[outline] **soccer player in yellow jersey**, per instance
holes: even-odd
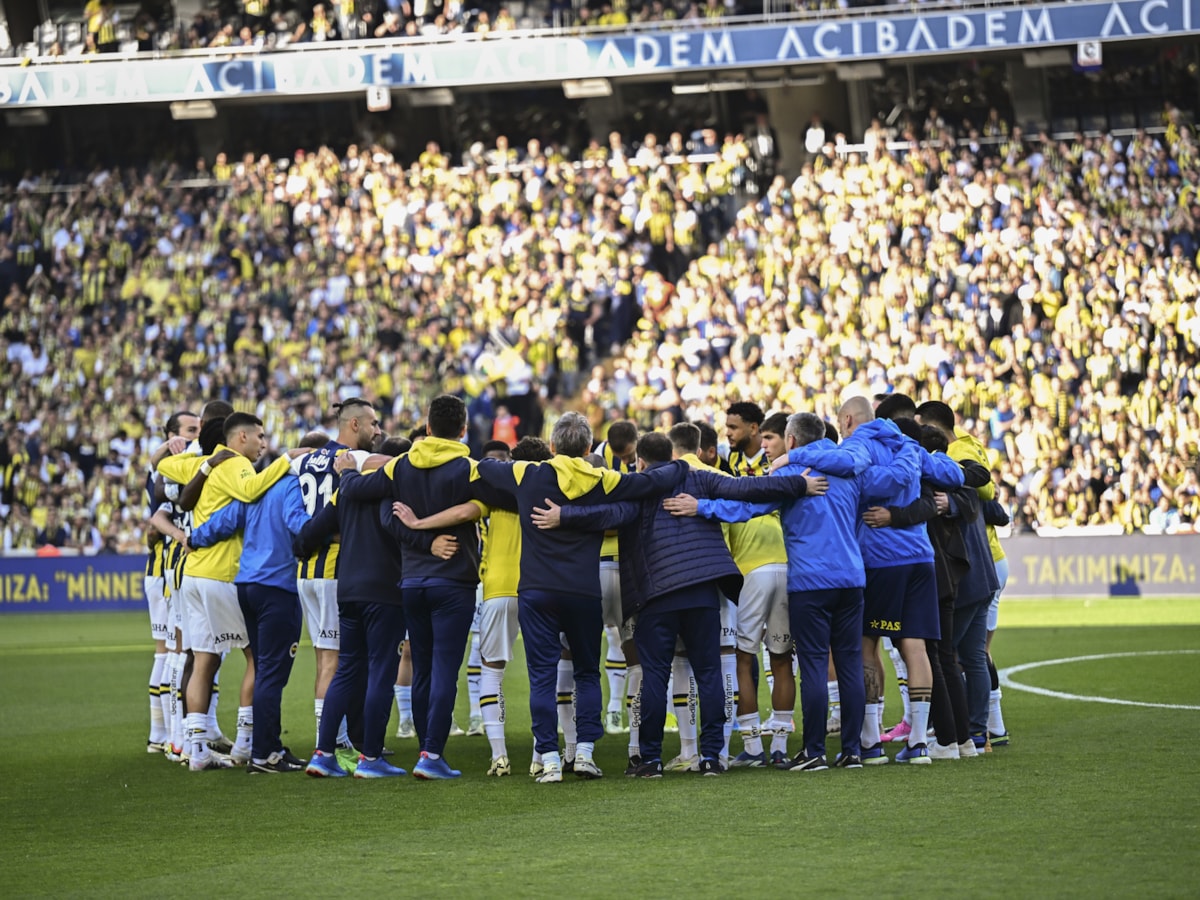
[[[191,771],[228,767],[232,761],[212,753],[205,739],[208,729],[206,713],[191,712],[208,708],[212,678],[219,666],[222,652],[241,647],[247,654],[247,673],[242,685],[240,707],[252,705],[253,661],[248,652],[247,632],[233,583],[242,549],[241,534],[189,554],[185,562],[185,577],[181,590],[185,605],[194,658],[193,671],[187,687],[187,746]],[[247,413],[234,413],[224,420],[224,434],[227,447],[219,446],[216,450],[231,449],[235,455],[208,473],[208,479],[192,514],[196,528],[233,499],[252,504],[289,471],[291,459],[284,455],[259,474],[252,468],[266,447],[262,421]],[[183,472],[175,472],[175,458],[162,461],[158,467],[166,477],[183,482]],[[204,472],[207,460],[196,468]]]

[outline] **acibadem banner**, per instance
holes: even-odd
[[[240,53],[231,48],[157,59],[92,56],[82,60],[20,61],[0,66],[0,108],[45,107],[106,103],[167,102],[260,96],[352,94],[370,87],[407,88],[496,85],[762,67],[797,66],[881,59],[912,59],[1075,44],[1082,41],[1124,41],[1194,34],[1200,24],[1200,0],[1119,0],[1115,2],[1087,2],[890,13],[768,24],[716,27],[702,23],[635,33],[587,33],[576,35],[530,35],[520,32],[488,34],[485,38],[398,41],[350,47],[308,44],[269,53]]]

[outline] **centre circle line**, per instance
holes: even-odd
[[[1049,666],[1110,659],[1178,655],[1200,655],[1200,650],[1192,649],[1176,650],[1137,651],[1087,655],[1032,662],[1004,668],[997,673],[1000,686],[1035,694],[1059,699],[1149,708],[1200,711],[1200,705],[1174,704],[1147,702],[1091,695],[1083,695],[1051,690],[1022,683],[1011,678],[1014,674]]]

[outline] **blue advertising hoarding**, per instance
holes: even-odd
[[[38,557],[0,557],[0,613],[10,612],[129,611],[147,608],[144,590],[146,555],[129,555]]]
[[[808,20],[801,22],[637,33],[530,37],[515,33],[478,40],[390,44],[374,49],[366,46],[221,57],[114,60],[95,57],[77,61],[0,68],[0,108],[7,108],[351,93],[374,86],[405,88],[495,85],[706,70],[923,57],[1066,45],[1082,41],[1117,41],[1192,35],[1200,18],[1200,0],[1124,0],[1120,2],[1090,2]]]

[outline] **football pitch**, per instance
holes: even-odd
[[[1093,601],[1006,601],[992,653],[1001,669],[1057,660],[1011,673],[1014,681],[1050,694],[1005,687],[1003,708],[1013,743],[975,760],[807,773],[739,769],[715,779],[679,773],[651,783],[624,778],[625,736],[607,736],[596,748],[605,779],[536,786],[526,775],[531,746],[523,664],[518,658],[506,682],[513,778],[487,779],[488,743],[483,737],[451,737],[446,758],[465,773],[457,782],[322,780],[296,775],[248,777],[243,770],[192,773],[144,751],[148,725],[146,683],[153,655],[145,617],[123,614],[5,615],[0,628],[0,729],[6,748],[0,764],[0,881],[4,896],[259,896],[364,895],[500,897],[833,896],[1194,896],[1200,873],[1200,776],[1193,756],[1200,743],[1200,599],[1116,599]],[[312,751],[312,652],[304,643],[284,699],[284,741],[301,757]],[[232,735],[241,656],[222,671],[221,726]],[[406,769],[416,760],[415,742],[395,739],[395,708],[387,742]],[[899,699],[889,683],[887,725],[899,717]],[[456,719],[468,721],[464,678]],[[677,752],[676,737],[668,734],[664,753]]]

